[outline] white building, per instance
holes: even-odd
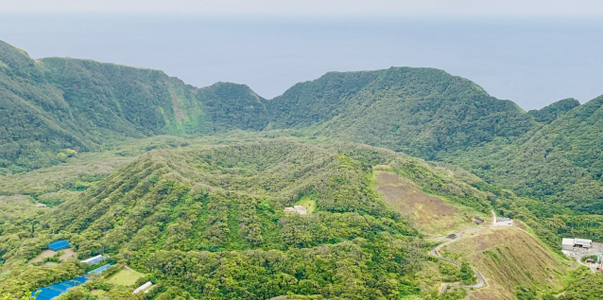
[[[144,292],[146,293],[152,286],[153,285],[152,282],[149,281],[147,282],[135,290],[134,289],[133,294],[138,294],[136,293]]]
[[[81,263],[84,264],[94,264],[99,262],[105,259],[104,258],[102,255],[96,255],[98,256],[91,257],[85,260],[82,260]]]
[[[295,211],[299,214],[302,215],[306,215],[307,213],[307,211],[305,207],[299,205],[295,205],[297,206],[294,206]]]
[[[574,242],[574,243],[576,247],[587,248],[591,248],[592,246],[592,240],[588,239],[580,239],[576,238]]]
[[[562,241],[562,249],[565,250],[572,251],[574,247],[575,248],[591,248],[592,246],[592,240],[587,239],[569,238],[563,238]]]
[[[297,213],[301,215],[306,215],[307,213],[307,211],[305,207],[298,205],[297,205],[293,207],[285,207],[283,211],[285,213]]]
[[[292,207],[285,207],[283,211],[283,212],[287,214],[288,213],[296,213],[296,210]]]
[[[563,238],[562,241],[562,248],[563,250],[572,251],[574,247],[574,239],[567,238]]]
[[[497,218],[495,223],[493,224],[496,226],[513,226],[513,220],[508,218]]]

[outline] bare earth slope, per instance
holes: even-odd
[[[394,209],[402,214],[409,219],[414,226],[423,232],[431,234],[442,234],[452,232],[456,230],[475,226],[474,220],[477,214],[467,209],[463,209],[452,205],[438,197],[427,194],[409,180],[400,178],[397,174],[388,172],[376,171],[375,176],[377,184],[376,189],[383,197],[386,202]]]
[[[488,284],[486,288],[475,291],[467,298],[473,300],[487,300],[516,299],[514,294],[522,288],[529,290],[548,290],[562,288],[562,281],[568,265],[560,260],[558,256],[552,252],[526,231],[517,227],[498,226],[466,234],[458,242],[447,245],[439,252],[449,258],[458,261],[466,260],[480,271]]]

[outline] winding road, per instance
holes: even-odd
[[[445,246],[455,242],[459,240],[465,233],[474,232],[487,228],[492,225],[487,225],[485,226],[475,227],[467,229],[454,233],[455,237],[450,240],[438,245],[431,250],[430,254],[441,260],[460,266],[462,264],[449,259],[445,258],[438,253],[439,250]],[[450,286],[459,287],[477,289],[483,288],[487,286],[487,284],[479,271],[472,267],[471,269],[475,274],[478,280],[477,284],[469,285],[465,285],[458,283],[448,283],[443,286],[439,294],[444,294]],[[497,217],[492,210],[493,221],[493,225]]]

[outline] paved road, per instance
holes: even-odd
[[[593,243],[592,247],[588,249],[576,248],[572,251],[572,255],[569,256],[572,257],[580,264],[590,269],[593,273],[597,272],[596,267],[597,269],[597,264],[587,264],[582,262],[582,259],[587,256],[596,255],[600,254],[598,253],[603,253],[603,244],[601,243],[595,243],[597,242]]]
[[[475,232],[483,229],[489,227],[488,225],[486,226],[476,227],[463,230],[453,234],[456,237],[433,248],[430,252],[431,254],[441,260],[460,266],[462,264],[443,257],[438,253],[440,249],[449,244],[453,243],[457,241],[461,238],[464,233]],[[448,283],[444,286],[440,292],[440,294],[444,294],[449,287],[453,286],[460,287],[477,289],[486,287],[487,285],[482,275],[475,268],[471,268],[475,274],[478,280],[477,284],[471,285],[465,285],[458,283]],[[492,213],[494,219],[493,224],[497,218],[493,210]]]

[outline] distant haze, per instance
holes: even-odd
[[[435,67],[474,81],[495,97],[513,100],[526,110],[540,108],[556,100],[574,96],[583,103],[603,93],[603,54],[603,21],[586,20],[520,19],[498,18],[491,20],[481,19],[389,18],[277,18],[239,18],[234,16],[210,17],[206,15],[160,14],[135,15],[123,14],[102,15],[84,14],[34,14],[0,13],[0,39],[25,50],[34,58],[53,56],[84,58],[127,65],[159,69],[188,83],[199,87],[222,81],[247,84],[262,97],[271,98],[280,94],[297,82],[316,79],[328,71],[351,71],[381,69],[395,66]]]

